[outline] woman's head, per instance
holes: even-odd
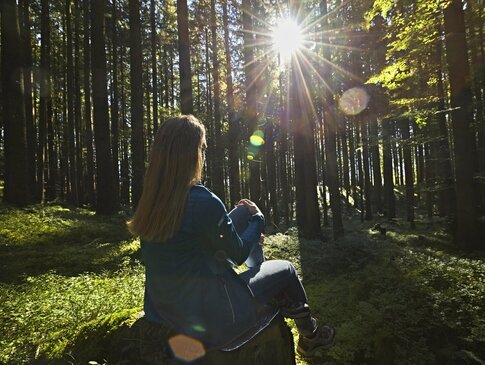
[[[144,179],[143,192],[133,218],[128,224],[130,231],[134,234],[150,240],[165,240],[171,237],[180,226],[188,193],[191,187],[201,180],[203,164],[202,149],[205,145],[205,127],[193,115],[184,115],[169,119],[162,123],[155,138],[149,158],[149,162]]]

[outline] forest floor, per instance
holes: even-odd
[[[267,236],[265,244],[267,258],[287,259],[294,262],[303,280],[313,312],[321,321],[333,324],[338,331],[334,348],[321,353],[313,361],[296,360],[299,364],[484,364],[485,354],[485,252],[465,253],[454,248],[442,225],[417,222],[416,229],[410,229],[408,224],[398,220],[392,223],[380,222],[387,230],[385,235],[373,229],[377,221],[361,223],[358,215],[347,215],[344,222],[346,234],[342,239],[309,240],[299,239],[295,228]],[[0,364],[34,363],[37,358],[57,359],[69,357],[69,349],[82,327],[101,316],[129,309],[142,309],[144,271],[139,256],[139,242],[131,238],[125,227],[126,216],[98,217],[92,211],[58,205],[36,206],[20,209],[0,204]],[[331,228],[324,228],[324,236],[331,237]]]

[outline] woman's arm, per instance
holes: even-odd
[[[236,231],[222,201],[211,193],[211,196],[204,197],[204,201],[199,206],[199,212],[200,220],[198,224],[210,250],[214,252],[215,256],[219,259],[224,260],[229,260],[237,265],[241,265],[247,258],[253,246],[259,243],[260,238],[264,225],[264,217],[260,212],[251,216],[247,229],[239,236]]]

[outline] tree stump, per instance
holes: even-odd
[[[76,363],[85,364],[89,362],[103,364],[103,363],[125,365],[131,364],[172,365],[180,364],[217,365],[221,364],[242,365],[252,364],[257,365],[295,365],[295,358],[293,337],[289,328],[282,317],[277,316],[270,325],[246,344],[234,351],[210,351],[206,353],[201,343],[197,341],[176,333],[167,327],[155,325],[148,321],[141,312],[134,310],[127,310],[109,315],[89,323],[82,328],[73,346],[68,350],[65,358]]]

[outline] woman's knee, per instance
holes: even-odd
[[[291,276],[297,276],[297,274],[296,270],[294,266],[290,261],[284,260],[270,260],[266,262],[272,263],[273,266],[277,268],[275,269],[280,272],[284,272],[286,275]]]

